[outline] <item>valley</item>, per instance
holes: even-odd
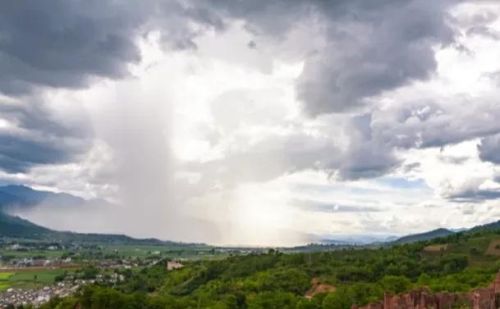
[[[48,309],[61,309],[78,307],[89,308],[306,308],[405,308],[401,307],[388,307],[383,304],[403,302],[396,295],[405,299],[425,294],[429,302],[440,301],[438,295],[456,295],[446,298],[448,302],[472,301],[474,290],[488,287],[500,269],[500,229],[498,221],[458,232],[443,229],[402,237],[391,241],[366,244],[313,244],[297,247],[223,247],[149,239],[135,239],[124,235],[84,234],[51,230],[1,211],[0,246],[0,306],[14,305],[20,308],[38,307]]]

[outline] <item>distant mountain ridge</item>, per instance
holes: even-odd
[[[190,245],[168,241],[164,241],[152,238],[146,239],[136,239],[125,235],[115,234],[102,234],[92,233],[88,234],[53,230],[40,226],[29,221],[15,216],[10,215],[5,211],[10,207],[33,207],[37,205],[54,205],[68,207],[84,207],[90,203],[97,202],[106,202],[97,200],[88,200],[65,193],[56,193],[52,192],[35,190],[26,186],[18,185],[10,185],[0,187],[0,237],[38,239],[42,240],[71,241],[91,242],[125,244],[169,244]],[[470,229],[465,229],[453,230],[442,228],[422,233],[408,235],[395,239],[389,237],[382,241],[371,238],[371,242],[352,237],[344,237],[341,239],[331,239],[323,238],[318,242],[325,245],[349,245],[360,244],[364,245],[375,244],[403,244],[430,240],[462,232],[466,233],[500,229],[500,220],[491,223],[474,227]]]
[[[441,237],[445,237],[455,233],[454,231],[447,229],[443,228],[440,228],[427,232],[409,235],[396,239],[393,243],[401,244],[406,243],[410,243],[429,240]]]
[[[474,227],[468,231],[474,232],[485,231],[496,230],[500,229],[500,220],[498,220],[498,221]]]
[[[39,239],[52,232],[48,229],[34,224],[27,220],[22,219],[18,217],[12,216],[2,212],[0,212],[0,236],[4,237],[17,238],[30,238]]]
[[[80,233],[65,231],[56,231],[33,223],[25,219],[8,214],[6,211],[9,207],[33,207],[39,205],[53,205],[69,207],[85,207],[85,205],[95,202],[102,202],[98,200],[88,200],[65,193],[56,193],[52,192],[35,190],[26,186],[18,185],[10,185],[0,187],[0,237],[7,238],[23,238],[37,240],[64,241],[115,244],[142,244],[146,245],[175,244],[186,246],[193,245],[155,239],[156,238],[138,239],[119,234]]]
[[[371,244],[389,242],[398,238],[390,235],[376,236],[368,235],[362,234],[364,235],[337,235],[333,238],[325,237],[316,237],[315,242],[325,245],[367,245]]]
[[[32,207],[43,203],[46,204],[50,204],[58,206],[79,206],[91,201],[65,193],[57,193],[46,191],[35,190],[29,187],[21,185],[9,185],[0,187],[0,207],[3,208],[11,206],[26,207]]]
[[[191,244],[184,244],[171,241],[164,241],[153,238],[139,239],[120,234],[79,233],[64,231],[57,231],[44,227],[40,226],[29,221],[16,216],[9,215],[0,211],[0,237],[7,238],[11,238],[52,241],[65,242],[97,243],[102,244],[125,244],[148,245],[162,245],[166,244],[193,245]]]
[[[462,229],[454,230],[442,228],[437,229],[427,232],[415,234],[411,234],[406,236],[401,237],[393,241],[392,243],[399,244],[410,243],[430,240],[447,236],[458,233],[472,233],[484,231],[500,230],[500,220],[486,224],[476,226],[469,229]]]

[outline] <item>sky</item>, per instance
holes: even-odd
[[[377,239],[440,228],[462,228],[500,220],[500,5],[497,1],[421,0],[275,0],[152,0],[138,1],[56,0],[49,4],[30,0],[0,3],[0,184],[22,184],[41,189],[108,201],[83,207],[44,205],[17,214],[54,229],[88,232],[124,233],[132,236],[229,245],[297,245],[329,239]]]

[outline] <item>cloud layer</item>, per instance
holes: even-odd
[[[283,235],[291,235],[286,242],[301,242],[312,234],[391,232],[401,233],[440,226],[466,226],[495,219],[493,211],[499,196],[500,139],[497,54],[500,49],[498,4],[490,1],[417,0],[343,1],[162,1],[150,0],[139,3],[73,1],[56,1],[49,6],[35,1],[0,4],[0,175],[3,182],[19,182],[91,196],[101,196],[124,204],[112,230],[169,238],[238,243],[278,242]],[[105,217],[110,215],[93,210],[95,216]],[[406,214],[399,222],[395,217]]]

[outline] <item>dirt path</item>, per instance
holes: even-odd
[[[500,239],[496,239],[491,241],[486,252],[486,255],[500,256]]]

